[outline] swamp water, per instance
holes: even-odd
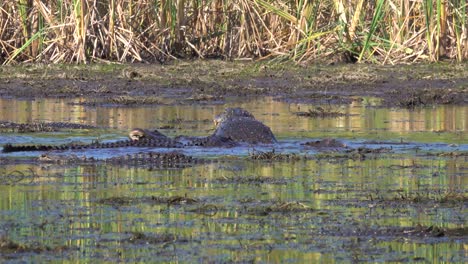
[[[212,118],[226,107],[240,106],[249,110],[260,120],[272,128],[279,141],[274,147],[275,153],[293,153],[306,158],[290,161],[250,160],[248,154],[273,151],[273,146],[210,149],[196,148],[179,150],[188,155],[212,158],[224,156],[227,160],[178,169],[164,169],[109,165],[3,164],[0,169],[0,260],[13,262],[62,260],[92,262],[283,262],[297,263],[372,262],[434,262],[468,263],[467,205],[468,167],[467,106],[441,106],[414,110],[381,108],[377,100],[370,99],[343,106],[321,106],[347,114],[341,117],[315,118],[297,116],[295,112],[306,111],[314,106],[278,102],[269,98],[245,103],[229,102],[225,105],[174,105],[131,108],[109,107],[85,107],[69,100],[46,100],[28,101],[0,99],[0,119],[20,123],[39,121],[69,122],[96,125],[101,129],[21,134],[5,132],[0,134],[0,144],[60,144],[74,141],[89,142],[95,140],[108,141],[124,139],[130,127],[158,128],[167,135],[209,135],[213,130]],[[311,148],[302,144],[327,137],[336,138],[352,149],[364,148],[387,150],[363,155],[346,154],[346,150]],[[100,158],[142,151],[138,149],[118,150],[78,151],[74,154]],[[39,156],[39,152],[0,154],[5,157]]]

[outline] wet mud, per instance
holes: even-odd
[[[363,97],[373,97],[382,98],[386,106],[391,106],[411,108],[437,104],[468,104],[468,73],[466,64],[401,65],[391,66],[339,64],[328,66],[311,65],[301,66],[291,64],[247,63],[212,61],[194,61],[192,62],[177,62],[167,65],[97,65],[85,66],[27,65],[12,67],[3,67],[0,73],[0,96],[5,97],[30,98],[47,97],[81,97],[85,99],[78,104],[93,106],[103,105],[112,106],[120,105],[127,106],[185,104],[223,104],[228,98],[237,97],[243,99],[262,96],[271,96],[278,100],[287,102],[325,104],[349,104]],[[325,115],[322,111],[306,113],[314,115]]]

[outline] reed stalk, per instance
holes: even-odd
[[[135,61],[162,62],[168,59],[197,57],[202,58],[210,57],[231,59],[246,58],[274,58],[305,63],[309,62],[341,60],[342,56],[353,57],[361,62],[394,63],[425,61],[435,61],[446,58],[462,61],[468,58],[467,21],[467,4],[465,0],[404,0],[396,1],[332,0],[318,1],[296,0],[142,0],[138,1],[124,0],[0,0],[0,63],[7,64],[29,61],[42,61],[54,63],[83,63],[91,61],[107,61],[130,62]]]
[[[365,41],[362,47],[362,50],[359,56],[358,61],[359,62],[361,61],[365,53],[367,53],[370,48],[371,44],[371,38],[373,37],[376,30],[383,17],[384,16],[383,11],[384,0],[377,0],[376,6],[374,12],[371,23],[370,22],[369,30],[366,36]]]

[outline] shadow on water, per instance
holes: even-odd
[[[232,158],[185,168],[167,169],[130,167],[101,164],[86,165],[26,164],[2,165],[0,169],[0,260],[40,262],[67,259],[71,261],[186,262],[325,262],[466,262],[468,238],[466,223],[467,209],[468,163],[466,153],[468,148],[466,134],[468,111],[467,106],[443,106],[412,111],[377,107],[372,99],[343,106],[328,106],[343,112],[345,116],[321,119],[296,116],[296,112],[309,110],[313,106],[276,102],[270,98],[241,104],[233,102],[227,106],[243,106],[272,128],[281,143],[274,148],[277,153],[295,153],[309,158],[285,161],[262,161],[249,158],[250,147],[222,150],[191,149],[188,154],[202,156],[228,156]],[[212,117],[226,106],[164,106],[137,108],[102,107],[92,108],[68,104],[62,100],[17,101],[0,99],[0,119],[21,123],[36,121],[72,122],[96,125],[100,129],[20,134],[2,131],[0,142],[57,144],[74,140],[89,142],[99,137],[104,140],[116,140],[124,138],[131,127],[156,128],[171,136],[181,134],[206,135],[212,132]],[[369,147],[391,147],[391,151],[375,155],[357,156],[305,147],[300,143],[325,137],[339,138],[350,148]],[[110,153],[82,151],[82,155],[106,156]],[[271,151],[270,146],[255,151]]]

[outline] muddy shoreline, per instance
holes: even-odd
[[[0,97],[29,99],[36,98],[67,98],[80,97],[85,99],[84,105],[124,105],[128,106],[180,104],[223,104],[226,98],[234,97],[240,100],[256,97],[270,96],[278,100],[289,102],[327,104],[346,104],[365,97],[375,97],[383,99],[384,106],[409,108],[439,104],[468,104],[468,64],[444,64],[404,65],[391,66],[344,64],[325,66],[312,65],[304,66],[290,64],[250,63],[215,61],[181,61],[166,65],[145,65],[141,64],[121,65],[83,65],[79,66],[63,65],[25,65],[0,68]]]

